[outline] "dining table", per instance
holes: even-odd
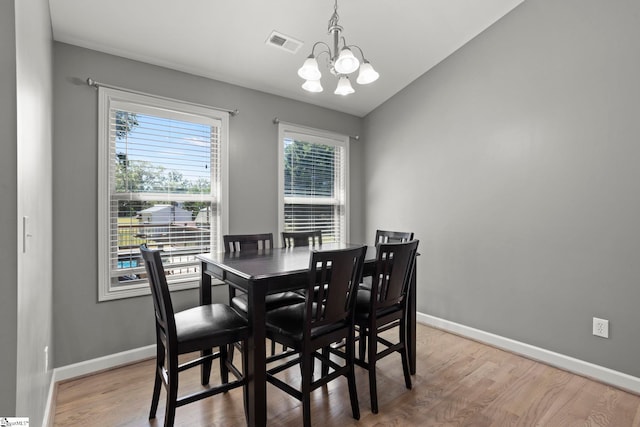
[[[331,243],[313,247],[276,248],[261,249],[257,251],[219,252],[203,253],[196,256],[200,263],[201,278],[199,290],[200,305],[212,303],[212,279],[217,279],[248,294],[248,322],[251,332],[247,348],[242,350],[247,352],[248,363],[246,375],[248,379],[247,402],[247,420],[249,426],[265,426],[267,421],[266,340],[266,319],[265,298],[267,294],[304,288],[308,283],[308,274],[311,251],[341,249],[363,245]],[[412,277],[408,299],[409,311],[407,328],[410,372],[415,375],[416,369],[415,345],[416,339],[416,306],[415,302],[416,288],[416,275],[414,270]],[[363,277],[374,275],[376,266],[376,247],[367,246],[363,271]]]

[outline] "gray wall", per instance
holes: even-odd
[[[55,366],[62,366],[147,345],[154,343],[152,304],[149,296],[97,303],[97,288],[97,92],[84,83],[87,77],[106,83],[150,93],[208,105],[240,109],[240,115],[230,118],[230,163],[229,168],[230,218],[229,233],[277,232],[277,126],[272,123],[273,118],[348,134],[360,134],[362,120],[354,116],[179,72],[60,43],[54,43],[54,172],[53,185],[55,197],[53,207],[54,231],[54,305]],[[361,241],[363,236],[362,211],[362,142],[352,142],[351,147],[351,240]],[[178,309],[197,303],[196,291],[175,292],[173,299]]]
[[[640,78],[640,3],[634,0],[603,1],[597,0],[529,0],[365,118],[366,151],[365,164],[366,235],[370,237],[377,227],[414,230],[420,242],[418,307],[419,311],[640,377],[638,326],[640,322],[640,228],[636,222],[640,216],[640,143]],[[610,340],[591,336],[592,316],[610,319]]]
[[[17,210],[15,206],[17,199],[17,161],[16,96],[15,10],[13,1],[0,1],[0,198],[6,206],[0,215],[0,269],[3,273],[0,285],[0,336],[3,340],[0,349],[0,415],[7,416],[15,415],[16,399],[15,389],[16,385],[17,309]]]

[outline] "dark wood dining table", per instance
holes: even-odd
[[[223,253],[208,253],[196,255],[201,265],[200,304],[210,304],[212,299],[212,278],[223,281],[248,294],[248,321],[252,331],[247,348],[248,364],[248,403],[248,426],[265,426],[267,421],[266,384],[266,356],[265,296],[270,293],[299,289],[307,285],[310,255],[311,249],[320,250],[327,250],[357,246],[353,244],[325,244],[314,248],[301,247],[297,248],[278,248],[247,252]],[[409,298],[409,314],[408,337],[411,373],[416,374],[415,346],[416,341],[415,276],[414,271]],[[375,272],[376,247],[367,247],[364,269],[364,276],[372,276]]]

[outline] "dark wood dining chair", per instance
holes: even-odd
[[[255,251],[273,248],[273,233],[262,233],[260,234],[247,234],[225,235],[223,236],[223,240],[225,248],[224,252],[232,253],[242,251]]]
[[[247,396],[247,377],[243,375],[247,370],[247,356],[242,356],[242,373],[236,368],[228,357],[227,346],[237,342],[246,343],[250,332],[246,320],[227,304],[213,304],[198,306],[178,312],[174,311],[161,257],[161,251],[149,249],[146,245],[141,245],[140,250],[144,262],[153,300],[155,317],[157,347],[155,380],[149,419],[155,418],[162,386],[166,389],[165,427],[173,426],[176,412],[176,408],[238,387],[244,386],[245,409]],[[178,397],[179,372],[198,366],[203,366],[202,386],[208,385],[213,359],[219,359],[220,366],[221,384],[214,386],[208,386],[202,390],[183,396]],[[201,351],[201,356],[179,365],[178,355]],[[236,380],[229,382],[229,371],[235,376]],[[214,353],[214,347],[219,347],[219,351]]]
[[[406,242],[414,239],[414,232],[391,231],[384,230],[376,230],[375,244],[382,243]]]
[[[408,294],[418,247],[419,240],[413,240],[408,242],[396,243],[377,243],[377,250],[376,271],[373,277],[371,290],[360,288],[357,294],[355,312],[355,322],[359,330],[359,354],[354,363],[368,370],[370,390],[371,408],[373,413],[378,413],[376,370],[377,361],[395,352],[400,353],[406,388],[410,389],[412,386],[409,368],[409,358],[407,338]],[[398,327],[398,340],[394,343],[380,336],[380,332]],[[385,348],[378,352],[378,344],[382,344]]]
[[[379,243],[393,243],[406,242],[414,239],[414,233],[412,232],[397,231],[381,230],[376,230],[375,241],[374,245],[377,245]],[[360,287],[366,289],[371,289],[371,277],[364,277]]]
[[[315,230],[313,231],[304,231],[286,232],[282,232],[282,238],[283,244],[285,248],[297,247],[322,246],[322,234],[321,230]]]
[[[303,425],[307,427],[311,426],[310,394],[314,390],[341,376],[347,378],[353,418],[358,419],[360,415],[354,373],[354,334],[353,311],[358,284],[361,277],[366,247],[353,248],[327,251],[313,251],[310,258],[309,277],[305,302],[269,311],[266,315],[266,331],[269,338],[292,350],[268,358],[267,363],[278,363],[267,371],[267,381],[292,396],[302,401],[303,413]],[[299,389],[275,375],[295,366],[300,366],[301,382]],[[344,352],[329,348],[331,344],[346,339],[346,344]],[[313,367],[316,358],[322,362],[321,374],[316,379]],[[341,357],[343,363],[330,358],[330,351]]]
[[[261,233],[263,234],[240,235],[224,235],[223,239],[225,246],[225,252],[233,253],[236,252],[257,251],[273,248],[273,237],[272,233]],[[295,303],[299,303],[303,300],[299,293],[288,291],[271,294],[267,294],[265,303],[267,310]],[[236,296],[235,293],[236,289],[229,285],[230,295],[230,305],[243,313],[247,313],[248,309],[248,297],[246,293]]]
[[[225,251],[229,253],[266,250],[273,248],[273,233],[262,233],[260,234],[226,235],[223,236]],[[265,308],[268,310],[304,301],[304,297],[296,292],[290,291],[267,294],[265,301]],[[234,287],[228,283],[229,289],[229,297],[230,305],[246,318],[249,308],[248,299],[248,295],[244,292],[238,295]],[[271,353],[275,354],[275,344],[271,343]]]

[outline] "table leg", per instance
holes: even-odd
[[[266,382],[266,331],[265,318],[266,314],[265,305],[265,296],[266,294],[264,286],[249,286],[248,293],[248,319],[251,330],[251,334],[249,338],[247,351],[248,361],[248,372],[244,373],[249,377],[248,388],[248,426],[265,426],[267,413],[266,409],[267,405]]]
[[[417,345],[416,340],[417,339],[416,332],[416,317],[417,309],[416,305],[417,291],[416,279],[417,275],[417,269],[415,262],[411,280],[409,294],[409,307],[407,331],[408,338],[409,367],[412,375],[416,375],[416,349]]]
[[[212,297],[211,284],[211,276],[206,273],[207,263],[202,262],[200,266],[201,270],[201,279],[199,293],[199,299],[200,305],[204,305],[211,304]],[[206,386],[209,382],[210,374],[212,365],[212,361],[210,360],[203,363],[201,367],[201,384]],[[204,357],[213,353],[213,349],[201,350],[201,356]]]

